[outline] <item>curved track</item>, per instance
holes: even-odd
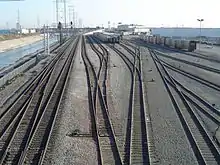
[[[160,60],[157,55],[159,55],[154,50],[150,49],[151,57],[152,57],[159,72],[163,80],[171,99],[179,118],[186,135],[190,143],[196,158],[199,164],[218,164],[220,161],[220,153],[218,147],[212,138],[198,115],[193,107],[193,104],[205,114],[212,120],[219,123],[219,116],[216,111],[212,111],[211,108],[206,106],[206,109],[204,109],[196,102],[192,98],[193,95],[189,96],[189,93],[186,93],[187,89],[186,87],[172,77],[172,76],[167,70],[164,65]]]
[[[187,83],[185,86],[181,81],[177,80],[180,79],[174,75],[173,80],[180,87],[183,92],[183,93],[186,98],[194,107],[197,111],[203,114],[205,118],[202,120],[206,125],[209,131],[212,132],[212,136],[214,136],[215,130],[220,124],[220,111],[216,108],[214,104],[211,104],[208,98],[203,98],[205,97],[200,95],[202,94],[195,91],[197,90],[192,90],[189,88],[187,88]],[[180,68],[176,67],[173,65],[171,65],[158,57],[159,58],[155,59],[156,61],[161,63],[170,73],[170,74],[174,73],[170,71],[173,71],[177,73],[181,75],[179,76],[186,76],[190,81],[194,81],[198,82],[203,85],[202,89],[208,90],[208,88],[216,91],[212,91],[218,93],[220,90],[220,86],[217,84],[193,74],[185,71]],[[213,123],[211,128],[209,124]],[[191,84],[188,85],[192,86]]]
[[[84,36],[82,39],[82,56],[86,70],[88,87],[89,91],[90,109],[91,107],[90,114],[91,112],[92,130],[93,136],[97,144],[98,156],[98,164],[122,164],[121,158],[116,141],[116,139],[111,121],[109,117],[108,110],[106,95],[106,85],[107,75],[108,53],[105,48],[99,45],[103,52],[100,52],[97,48],[93,43],[93,39],[87,38],[90,43],[91,47],[98,56],[101,62],[98,71],[97,76],[94,67],[91,62],[88,56],[86,49],[86,44]],[[93,95],[91,94],[93,90]]]
[[[143,88],[142,84],[141,67],[140,55],[138,50],[135,52],[131,50],[124,45],[121,44],[122,47],[129,52],[130,56],[129,58],[125,53],[118,49],[114,46],[110,46],[110,48],[116,52],[121,58],[129,69],[132,79],[132,81],[130,91],[129,107],[127,124],[126,137],[124,152],[125,152],[124,160],[124,164],[150,164],[150,158],[148,138],[147,131],[147,125],[146,114],[144,104]]]

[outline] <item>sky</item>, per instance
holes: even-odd
[[[74,6],[75,11],[77,14],[77,18],[81,18],[84,26],[103,26],[107,27],[109,20],[113,26],[114,22],[116,26],[118,22],[127,23],[142,24],[151,27],[199,27],[198,18],[203,18],[202,27],[207,28],[220,28],[220,21],[217,19],[220,14],[219,10],[220,0],[180,0],[111,0],[67,0],[67,20],[69,20],[69,5]],[[56,22],[56,14],[55,9],[56,5],[55,0],[27,0],[19,2],[4,2],[0,0],[0,28],[7,27],[7,23],[10,28],[15,27],[19,8],[20,16],[20,22],[23,27],[33,27],[38,25],[37,20],[39,16],[40,25]],[[58,4],[63,7],[62,3]]]

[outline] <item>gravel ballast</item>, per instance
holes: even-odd
[[[197,164],[197,163],[190,145],[186,137],[177,115],[174,108],[172,104],[169,96],[165,88],[161,78],[156,68],[150,55],[148,50],[143,48],[141,53],[143,59],[142,63],[143,70],[145,89],[147,93],[146,101],[149,109],[152,125],[153,134],[155,145],[155,150],[157,157],[158,164]]]
[[[51,143],[53,144],[51,153],[48,153],[48,160],[46,160],[47,164],[53,164],[57,165],[64,164],[76,164],[82,165],[89,164],[94,165],[92,164],[97,164],[97,157],[96,146],[95,142],[91,136],[91,127],[89,110],[88,103],[88,90],[87,85],[86,74],[83,61],[81,55],[80,46],[76,55],[75,60],[68,82],[62,102],[60,109],[61,113],[61,118],[58,124],[59,126],[55,136],[52,137],[55,139],[51,139]],[[91,137],[72,137],[71,134],[77,131],[79,133],[86,134]]]

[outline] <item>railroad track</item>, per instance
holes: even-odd
[[[158,48],[168,50],[174,52],[183,54],[187,56],[197,57],[198,58],[207,60],[212,62],[219,63],[220,63],[220,60],[218,59],[207,57],[208,56],[200,53],[194,52],[190,52],[183,50],[179,50],[177,49],[164,46],[156,45],[148,43],[147,44],[149,47],[150,45],[152,49]],[[130,42],[145,44],[146,47],[146,43],[140,40],[136,41],[138,40],[135,41],[134,39],[133,41],[125,40],[129,43]]]
[[[197,63],[185,60],[170,56],[170,55],[162,53],[158,51],[156,51],[158,56],[165,57],[165,58],[180,62],[186,64],[190,65],[191,66],[197,67],[201,69],[215,73],[220,74],[220,70],[209,66],[207,66]],[[153,47],[148,45],[150,44],[147,45],[144,43],[143,42],[131,41],[132,43],[141,44],[143,46],[150,48],[151,48]],[[213,63],[213,60],[212,61]]]
[[[178,73],[185,76],[198,82],[217,91],[220,91],[220,85],[205,79],[200,77],[201,76],[196,75],[192,73],[190,73],[180,68],[170,64],[161,59],[160,60],[164,65],[165,66],[169,69]]]
[[[85,38],[83,36],[82,41],[82,56],[86,70],[88,87],[89,91],[89,101],[92,125],[92,133],[97,145],[98,157],[98,163],[101,164],[122,164],[122,163],[115,136],[112,124],[109,117],[106,101],[104,96],[106,89],[106,84],[105,84],[107,77],[107,73],[108,55],[107,51],[103,48],[103,53],[98,50],[94,45],[90,44],[91,48],[94,50],[101,60],[100,67],[98,71],[97,75],[96,75],[94,67],[91,62],[88,56],[86,48]]]
[[[167,58],[171,59],[175,61],[181,62],[185,64],[192,65],[190,66],[195,66],[202,69],[215,73],[220,74],[220,70],[212,67],[207,66],[197,63],[181,59],[167,55],[168,54],[161,53],[157,51],[157,55]]]
[[[21,95],[19,95],[15,97],[15,95],[19,93],[23,88],[25,89],[27,87],[31,84],[31,81],[29,81],[25,83],[21,86],[15,91],[5,99],[1,102],[0,107],[3,108],[3,106],[8,106],[5,104],[7,104],[9,100],[12,101],[16,101],[19,97]],[[54,44],[50,47],[51,53],[56,53],[60,51],[60,48],[58,44]],[[35,57],[39,54],[44,53],[44,52],[43,48],[42,50],[40,50],[32,55],[32,57]],[[13,100],[10,99],[12,99],[13,97]]]
[[[108,105],[107,106],[106,89],[106,83],[107,79],[108,69],[109,56],[107,51],[95,38],[88,36],[87,38],[90,42],[90,46],[94,52],[95,52],[99,59],[100,65],[98,69],[97,76],[98,83],[100,88],[101,85],[101,90],[104,97],[104,100],[107,107]],[[101,49],[103,51],[101,51],[95,46],[96,45],[92,43],[95,41],[96,41]],[[96,102],[95,100],[95,104],[96,106]]]
[[[124,45],[122,47],[128,51],[131,55],[134,60],[132,60],[125,54],[121,51],[113,46],[109,47],[114,50],[121,58],[129,69],[132,79],[132,81],[130,91],[129,107],[128,114],[127,126],[124,153],[125,151],[124,158],[124,164],[150,164],[150,159],[151,153],[149,152],[147,126],[146,114],[144,105],[143,86],[142,84],[141,67],[140,55],[137,51],[136,53],[131,50]]]
[[[0,137],[1,141],[0,145],[1,149],[1,153],[0,157],[1,164],[21,164],[25,163],[30,164],[42,163],[47,147],[51,132],[53,128],[54,122],[56,118],[57,111],[62,93],[65,86],[66,78],[68,75],[68,70],[72,63],[73,56],[76,46],[73,48],[72,40],[71,40],[65,44],[58,54],[55,59],[48,64],[44,69],[29,85],[21,94],[17,99],[12,105],[8,107],[5,112],[1,114],[0,119],[0,130],[1,132]],[[64,53],[67,48],[68,54]]]
[[[178,76],[176,79],[174,76],[174,80],[182,90],[184,95],[191,104],[200,112],[205,115],[208,119],[204,118],[203,121],[206,125],[209,131],[213,133],[215,132],[216,126],[217,128],[220,124],[220,113],[219,109],[215,108],[215,105],[210,103],[208,100],[202,97],[194,91],[188,88],[179,81],[178,80]],[[202,88],[207,87],[216,90],[217,94],[220,90],[220,85],[214,83],[208,80],[206,80],[198,76],[191,73],[189,73],[179,68],[172,65],[171,65],[158,57],[158,58],[165,68],[167,68],[169,72],[172,71],[173,71],[179,74],[187,77],[194,81],[198,82],[203,85],[206,85]],[[212,129],[209,125],[210,123],[210,119],[213,124]],[[156,58],[155,60],[158,62],[158,61]]]
[[[217,111],[213,111],[206,106],[206,109],[204,109],[205,105],[203,107],[197,102],[187,92],[186,94],[187,88],[172,77],[158,57],[158,53],[151,49],[149,49],[151,56],[154,61],[157,68],[161,76],[174,106],[183,128],[191,146],[195,156],[199,164],[219,164],[220,160],[220,155],[219,148],[206,128],[198,115],[195,110],[194,105],[198,109],[202,111],[212,120],[217,123],[219,123],[219,116]]]

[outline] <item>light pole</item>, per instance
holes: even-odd
[[[198,19],[196,20],[200,22],[200,34],[199,34],[200,36],[199,39],[200,37],[199,42],[199,50],[200,52],[201,39],[201,25],[204,20],[205,19]]]

